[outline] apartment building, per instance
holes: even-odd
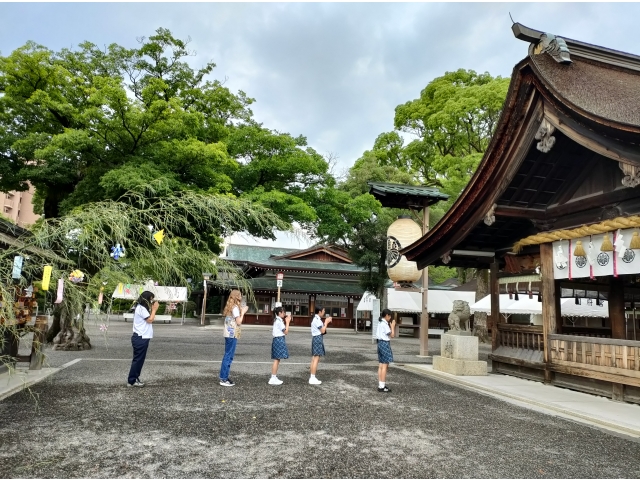
[[[0,192],[0,206],[2,215],[22,227],[30,225],[36,222],[40,216],[34,213],[32,200],[36,189],[31,185],[29,190],[20,192],[16,191],[8,192]]]

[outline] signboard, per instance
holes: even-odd
[[[277,282],[277,286],[278,288],[282,287],[283,283],[284,282],[280,279],[278,279]]]
[[[284,275],[282,272],[278,272],[280,273],[277,273],[276,278],[279,282],[280,281],[283,279]]]

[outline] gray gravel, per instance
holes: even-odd
[[[270,330],[264,327],[244,327],[230,375],[238,385],[229,389],[218,385],[217,378],[224,347],[221,329],[204,329],[193,323],[184,326],[156,324],[143,373],[144,389],[126,388],[126,379],[131,358],[130,323],[112,322],[106,340],[93,324],[90,329],[94,350],[82,352],[47,352],[49,366],[60,366],[77,358],[83,359],[31,388],[39,402],[24,391],[0,402],[0,471],[3,477],[78,478],[144,477],[271,478],[434,478],[640,478],[640,443],[579,424],[523,408],[403,370],[391,368],[387,378],[392,394],[377,393],[377,353],[369,335],[331,329],[325,340],[327,355],[317,370],[322,386],[307,385],[311,338],[308,329],[294,329],[287,338],[291,359],[282,362],[278,376],[286,383],[278,387],[266,385],[270,374]],[[392,343],[396,362],[426,362],[416,357],[417,339],[399,338]],[[439,340],[431,340],[431,350],[438,350]]]

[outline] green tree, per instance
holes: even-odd
[[[131,189],[141,192],[152,181],[169,192],[191,190],[203,193],[218,193],[238,196],[269,206],[285,221],[309,224],[318,218],[311,200],[317,197],[315,190],[329,178],[326,159],[307,146],[305,138],[269,130],[253,120],[250,105],[255,101],[241,91],[234,94],[219,81],[209,79],[216,64],[209,62],[199,69],[190,68],[187,58],[195,54],[188,47],[188,42],[174,37],[169,30],[160,28],[150,38],[142,38],[136,49],[113,44],[102,50],[90,42],[84,42],[76,49],[63,49],[57,52],[31,42],[0,59],[0,190],[25,190],[30,182],[36,189],[36,203],[41,204],[46,218],[55,218],[85,203],[118,198]]]

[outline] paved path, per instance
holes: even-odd
[[[375,347],[368,336],[333,330],[325,338],[328,353],[317,374],[324,383],[318,387],[307,385],[310,342],[308,330],[294,330],[288,337],[291,359],[282,363],[280,376],[286,383],[278,388],[267,385],[270,366],[270,331],[262,327],[245,327],[231,371],[237,386],[225,389],[216,382],[224,346],[221,330],[204,329],[194,325],[157,325],[142,376],[147,385],[140,390],[125,386],[131,355],[130,324],[111,323],[107,346],[94,325],[90,331],[95,349],[85,352],[49,352],[48,368],[58,368],[74,360],[81,359],[31,387],[32,397],[24,391],[0,401],[0,461],[4,477],[204,477],[225,478],[252,477],[481,478],[640,477],[640,443],[628,437],[610,434],[589,426],[525,408],[420,374],[396,368],[391,369],[388,381],[392,394],[377,393]],[[416,363],[417,340],[401,338],[393,346],[398,363]]]

